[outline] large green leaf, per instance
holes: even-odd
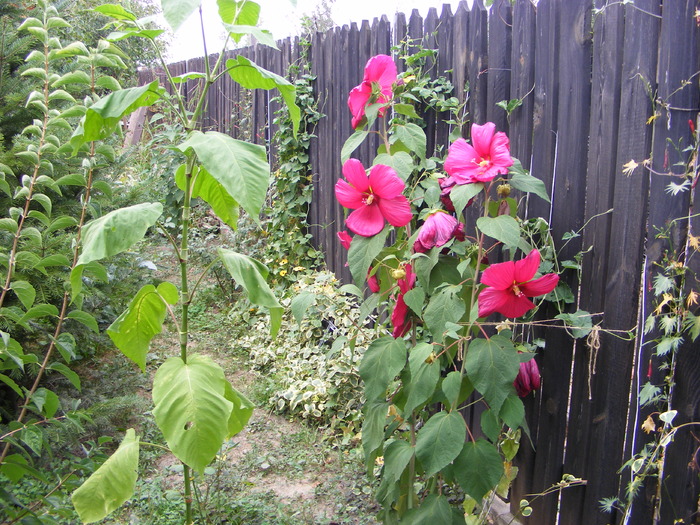
[[[383,399],[389,383],[405,367],[407,354],[406,343],[401,339],[395,339],[389,335],[373,341],[365,352],[359,368],[360,376],[365,384],[365,395],[367,400]]]
[[[218,9],[221,20],[227,24],[236,24],[256,26],[258,23],[260,11],[260,6],[255,2],[248,0],[217,0]]]
[[[76,129],[70,141],[75,153],[81,145],[91,141],[104,139],[111,135],[119,124],[121,119],[140,107],[149,106],[159,99],[161,95],[158,89],[158,81],[156,80],[144,86],[120,90],[105,96],[89,108],[80,124]]]
[[[514,163],[509,170],[510,178],[509,182],[512,187],[519,190],[537,195],[547,202],[551,202],[545,185],[543,181],[534,177],[526,170],[522,166],[519,160],[514,159]]]
[[[83,523],[92,523],[102,519],[119,507],[132,496],[137,478],[139,451],[139,441],[133,429],[128,429],[125,436],[116,452],[75,491],[71,497],[74,506]]]
[[[517,221],[513,217],[506,215],[502,215],[494,218],[490,217],[482,217],[477,220],[477,226],[480,231],[486,235],[501,242],[511,248],[517,248],[520,241],[520,229]]]
[[[254,304],[268,308],[271,322],[271,336],[275,337],[281,325],[283,309],[265,280],[268,274],[268,270],[266,266],[256,260],[231,250],[219,249],[219,254],[226,268],[237,283],[244,288],[250,301]]]
[[[195,130],[178,148],[185,153],[190,147],[194,150],[205,169],[221,186],[232,200],[238,202],[251,217],[257,221],[266,196],[270,180],[270,170],[266,154],[265,147],[237,140],[225,134],[212,131],[204,133]],[[205,191],[207,195],[216,189],[211,187]]]
[[[427,139],[425,133],[421,127],[412,123],[404,125],[399,125],[394,127],[394,133],[391,138],[392,145],[397,140],[401,142],[421,159],[425,159],[426,155],[426,149]]]
[[[378,165],[380,164],[390,166],[403,181],[407,181],[415,166],[411,157],[410,154],[404,151],[398,151],[392,154],[382,153],[376,156],[373,162],[373,165]]]
[[[82,266],[91,262],[115,255],[129,249],[134,244],[142,239],[149,227],[155,224],[162,213],[163,206],[159,203],[142,203],[113,211],[97,219],[90,221],[84,226],[82,236],[82,250],[76,266]]]
[[[197,167],[194,175],[194,183],[192,187],[192,197],[195,198],[199,197],[209,204],[216,215],[220,219],[232,228],[237,230],[237,224],[239,217],[239,204],[228,192],[224,186],[213,177],[209,173],[206,169]],[[185,179],[186,165],[182,164],[178,169],[176,173],[176,180],[178,187],[184,191],[186,182]]]
[[[342,148],[341,153],[341,162],[345,163],[351,156],[354,151],[362,144],[370,132],[360,129],[355,131],[345,142]]]
[[[239,41],[244,35],[250,35],[256,39],[258,44],[259,43],[277,50],[278,49],[274,38],[270,32],[251,25],[242,25],[226,24],[225,22],[224,27],[235,41]]]
[[[180,357],[172,357],[165,361],[155,374],[152,394],[155,407],[153,413],[157,423],[169,447],[176,457],[200,473],[214,458],[229,433],[229,422],[234,403],[226,399],[226,380],[222,369],[208,357],[195,354],[189,357],[186,364]]]
[[[410,350],[408,362],[410,373],[410,382],[406,385],[407,399],[404,408],[404,414],[407,419],[412,411],[427,401],[432,396],[434,392],[440,377],[440,367],[439,360],[432,356],[434,347],[430,344],[426,343],[420,343]]]
[[[389,402],[381,401],[369,401],[364,405],[363,410],[364,416],[362,426],[362,442],[366,465],[369,474],[374,468],[374,462],[380,451],[384,442],[384,430],[389,406]]]
[[[511,340],[499,335],[495,335],[489,339],[475,339],[470,343],[466,357],[466,366],[467,374],[474,386],[485,398],[494,412],[498,413],[505,400],[513,390],[513,383],[519,370],[520,362],[517,352]]]
[[[188,19],[201,4],[201,0],[161,0],[161,4],[164,17],[174,32]]]
[[[466,436],[466,424],[461,414],[457,411],[447,412],[442,411],[433,415],[419,431],[416,440],[416,454],[424,468],[426,476],[431,476],[451,463],[461,452]]]
[[[450,192],[450,198],[455,208],[455,211],[458,217],[462,214],[464,208],[468,205],[469,201],[484,189],[484,183],[469,183],[471,184],[455,185]]]
[[[401,525],[453,525],[453,516],[452,509],[447,498],[443,495],[434,494],[430,494],[419,506],[408,511],[401,519]]]
[[[416,449],[406,441],[399,439],[392,442],[385,448],[384,457],[384,468],[383,477],[388,478],[389,482],[394,482],[398,481],[414,454]]]
[[[259,66],[245,57],[239,55],[235,58],[226,61],[226,67],[232,79],[243,87],[250,89],[263,89],[268,90],[277,88],[282,96],[287,106],[293,125],[293,133],[296,138],[300,120],[300,108],[295,104],[296,92],[295,86],[282,77]]]
[[[158,289],[152,285],[147,285],[141,288],[128,307],[107,329],[107,333],[113,342],[122,352],[127,357],[133,361],[145,372],[146,358],[152,338],[162,331],[162,325],[167,312],[167,303],[176,304],[178,299],[177,290],[167,290],[171,287],[176,288],[170,283],[164,282],[159,285]]]
[[[382,250],[391,227],[386,226],[381,232],[374,236],[370,237],[365,237],[358,235],[354,236],[348,252],[348,265],[354,280],[357,285],[361,287],[366,280],[368,270],[374,260]]]
[[[424,319],[426,324],[437,341],[442,342],[446,328],[446,323],[458,323],[466,311],[465,303],[460,295],[461,287],[452,285],[444,288],[431,298],[429,303],[425,310]]]
[[[495,488],[500,480],[504,470],[503,460],[496,447],[483,439],[479,439],[475,442],[465,443],[461,452],[455,461],[455,477],[464,491],[477,501],[481,500],[487,493]]]
[[[228,428],[227,439],[239,433],[245,426],[248,422],[252,414],[254,407],[253,403],[231,385],[228,379],[225,383],[225,390],[224,397],[234,405],[228,421]]]

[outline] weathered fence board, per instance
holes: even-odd
[[[689,152],[680,155],[667,139],[687,145],[691,139],[688,118],[696,122],[700,97],[697,86],[700,63],[696,2],[689,0],[635,0],[634,4],[596,0],[540,0],[535,7],[530,0],[496,0],[488,10],[482,0],[475,0],[471,8],[463,1],[453,13],[449,6],[430,10],[424,20],[416,9],[409,16],[398,15],[393,26],[386,17],[312,35],[308,53],[319,109],[328,116],[318,123],[309,153],[315,194],[309,210],[309,229],[315,244],[325,253],[328,267],[349,283],[346,255],[335,234],[344,229],[344,212],[334,199],[334,186],[341,174],[340,149],[352,132],[347,104],[348,91],[361,82],[366,60],[410,38],[410,52],[422,47],[439,49],[430,74],[449,78],[472,123],[496,122],[498,131],[508,131],[512,153],[542,181],[552,196],[552,205],[534,196],[521,204],[524,216],[549,218],[555,243],[561,249],[563,235],[591,222],[582,235],[569,240],[560,259],[572,259],[583,248],[580,293],[572,273],[562,279],[572,287],[576,302],[569,307],[605,314],[595,319],[602,327],[598,340],[573,342],[562,330],[532,330],[547,343],[537,358],[543,378],[542,390],[524,400],[533,448],[525,437],[515,461],[520,471],[511,493],[512,510],[517,511],[519,499],[550,489],[566,473],[586,479],[588,484],[532,500],[533,516],[522,521],[533,524],[622,523],[622,515],[600,513],[599,500],[624,493],[630,471],[618,476],[615,471],[650,438],[640,432],[640,424],[651,410],[638,407],[637,395],[647,379],[662,384],[653,344],[642,345],[656,335],[628,340],[604,332],[630,330],[648,314],[653,300],[650,283],[670,242],[693,271],[700,274],[700,255],[691,256],[687,238],[700,235],[700,198],[694,190],[671,196],[664,190]],[[699,481],[689,466],[699,445],[690,432],[680,432],[667,450],[661,502],[656,501],[657,487],[649,480],[633,506],[630,524],[697,520]],[[243,89],[228,79],[208,99],[202,126],[271,146],[276,93]],[[677,371],[671,406],[678,411],[677,422],[700,421],[700,363],[696,344],[686,343],[677,355]],[[230,58],[240,53],[282,76],[299,57],[300,39],[287,39],[275,50],[254,46],[229,53]],[[450,129],[443,115],[424,110],[429,153],[446,154]],[[369,167],[381,142],[374,134],[353,155]],[[204,58],[173,64],[173,74],[204,70]],[[179,85],[191,105],[200,86],[197,80]],[[495,103],[520,98],[523,103],[509,115]],[[481,417],[477,410],[466,410],[464,416],[478,434]],[[474,231],[475,210],[465,210],[467,231]],[[656,239],[656,231],[672,223],[670,239]],[[164,76],[162,72],[140,72],[141,83]],[[651,157],[650,172],[642,162]],[[460,131],[469,140],[469,126]],[[406,66],[397,58],[399,72]]]

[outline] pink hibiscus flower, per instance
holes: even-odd
[[[464,226],[456,218],[441,210],[438,210],[429,214],[419,231],[417,239],[414,243],[413,248],[416,253],[424,253],[435,247],[442,246],[454,237],[463,242],[464,237]]]
[[[559,278],[557,274],[551,273],[534,280],[532,279],[536,273],[540,263],[540,256],[539,251],[534,249],[525,258],[517,262],[509,261],[491,265],[484,271],[480,282],[488,286],[480,292],[478,299],[479,308],[478,313],[479,317],[485,317],[495,312],[501,313],[504,317],[513,318],[520,317],[536,306],[529,298],[544,295],[552,291],[557,285]]]
[[[370,275],[372,271],[372,266],[368,270],[367,282],[368,286],[372,293],[378,293],[381,288],[376,274]],[[352,237],[345,231],[337,231],[337,236],[340,241],[342,246],[347,250],[349,250],[352,241]],[[347,262],[344,266],[348,266]]]
[[[473,146],[469,144],[463,139],[459,139],[450,146],[444,165],[445,170],[457,184],[465,184],[479,182],[487,182],[492,180],[499,174],[506,174],[513,161],[510,155],[509,138],[502,132],[495,133],[495,123],[488,122],[482,126],[473,124],[471,130]]]
[[[405,272],[405,276],[397,280],[397,284],[399,288],[399,293],[397,294],[395,306],[391,316],[391,321],[393,328],[392,335],[395,339],[402,337],[407,333],[411,326],[411,321],[408,315],[409,310],[404,300],[404,295],[415,286],[416,278],[416,274],[413,272],[411,264],[404,265]]]
[[[541,378],[537,364],[535,360],[532,359],[528,361],[520,364],[520,369],[513,384],[517,392],[520,397],[525,397],[535,390],[539,389],[541,384]]]
[[[370,58],[365,67],[363,82],[350,91],[348,99],[348,105],[353,116],[352,121],[353,130],[358,127],[365,115],[365,108],[368,102],[387,103],[392,100],[392,87],[397,78],[397,69],[392,57],[381,54]],[[381,108],[378,115],[383,116],[386,108]]]
[[[376,165],[372,167],[368,177],[361,162],[356,159],[350,159],[343,165],[343,173],[347,180],[338,179],[335,189],[337,199],[343,206],[354,210],[348,217],[346,221],[348,228],[357,234],[366,237],[374,236],[384,228],[385,220],[394,226],[399,227],[404,226],[412,220],[412,214],[408,200],[402,193],[406,185],[391,167],[384,165]]]

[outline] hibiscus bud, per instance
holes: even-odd
[[[692,135],[693,134],[695,133],[695,125],[692,119],[689,119],[688,122],[689,127]]]
[[[405,270],[401,267],[398,268],[392,271],[392,277],[396,280],[402,279],[405,278],[406,274]]]
[[[511,191],[511,186],[507,183],[501,183],[497,188],[497,193],[500,198],[506,198],[510,195]]]
[[[535,390],[539,389],[541,384],[541,379],[538,367],[535,360],[532,359],[524,363],[521,363],[519,371],[513,384],[517,392],[520,397],[525,397]]]

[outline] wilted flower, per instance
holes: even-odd
[[[465,184],[479,182],[487,182],[492,180],[499,174],[506,174],[513,161],[510,153],[509,138],[502,132],[495,133],[495,124],[490,122],[481,126],[473,124],[471,130],[471,135],[473,146],[469,144],[463,139],[459,139],[450,146],[444,165],[445,170],[457,184]]]
[[[537,364],[533,358],[528,361],[520,364],[520,369],[513,384],[517,392],[520,397],[525,397],[535,390],[539,389],[541,384],[541,378]]]
[[[405,277],[396,281],[399,288],[399,293],[397,294],[395,306],[391,316],[391,320],[393,328],[392,335],[395,338],[399,338],[406,334],[410,328],[411,322],[408,316],[408,307],[404,300],[404,295],[415,286],[416,279],[416,275],[413,271],[411,264],[404,265],[405,273]]]
[[[517,262],[509,261],[491,265],[484,272],[480,281],[488,286],[481,291],[478,297],[478,317],[485,317],[495,312],[500,313],[506,317],[512,318],[519,317],[536,306],[529,298],[544,295],[552,291],[557,285],[559,278],[557,274],[551,273],[534,280],[532,279],[536,273],[540,263],[540,256],[539,251],[534,249],[525,258]]]
[[[454,237],[458,240],[464,240],[464,227],[456,218],[441,210],[437,210],[428,215],[419,231],[417,239],[414,243],[413,248],[416,253],[424,253],[435,247],[441,247]]]
[[[339,179],[335,185],[336,197],[342,206],[355,210],[348,217],[346,221],[348,228],[358,235],[369,237],[376,235],[383,229],[385,220],[394,226],[399,227],[404,226],[412,220],[412,214],[408,200],[402,193],[406,185],[391,167],[379,164],[372,167],[368,177],[361,162],[356,159],[350,159],[343,165],[343,173],[348,181]]]
[[[350,91],[348,99],[348,105],[353,117],[352,122],[353,129],[358,127],[365,115],[365,108],[368,102],[387,103],[392,99],[392,87],[397,78],[397,69],[392,57],[381,54],[370,58],[365,67],[363,82]],[[383,116],[386,108],[381,108],[378,116]]]

